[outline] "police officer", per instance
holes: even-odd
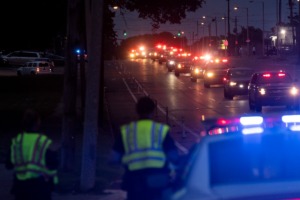
[[[57,174],[58,162],[58,158],[57,151],[51,150],[52,141],[45,135],[38,132],[40,125],[40,117],[34,110],[26,110],[23,117],[22,126],[22,131],[12,139],[10,150],[6,164],[6,169],[14,169],[14,178],[13,187],[11,192],[15,196],[15,200],[51,200],[51,194],[55,186],[58,182]]]
[[[155,101],[148,97],[141,97],[136,104],[136,110],[140,119],[121,126],[120,133],[116,137],[111,156],[111,161],[120,161],[125,167],[125,171],[123,177],[122,189],[127,191],[127,200],[152,200],[161,199],[163,191],[168,185],[170,180],[170,174],[172,171],[172,166],[176,166],[179,158],[178,151],[173,140],[170,135],[170,128],[168,125],[154,121],[153,117],[156,107]]]

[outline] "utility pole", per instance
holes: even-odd
[[[262,56],[265,56],[265,42],[264,38],[265,30],[265,20],[264,5],[264,1],[262,1],[262,24],[263,22],[262,29]]]
[[[63,104],[64,104],[63,108],[62,131],[62,144],[61,165],[63,170],[66,171],[73,169],[74,165],[75,157],[74,153],[75,149],[75,138],[74,133],[76,133],[77,127],[77,115],[76,111],[77,103],[76,98],[77,100],[77,55],[75,51],[80,45],[80,36],[79,32],[80,28],[80,0],[68,0],[67,27],[67,34],[66,57],[66,65],[64,71],[64,81]]]
[[[229,55],[230,43],[230,0],[226,0],[227,2],[227,25],[228,29],[227,38],[228,43],[227,48],[227,55]]]
[[[82,163],[80,183],[80,190],[84,192],[88,191],[94,188],[96,180],[96,169],[97,147],[97,137],[99,133],[98,127],[99,109],[99,89],[101,81],[101,70],[103,62],[102,52],[103,40],[103,17],[104,4],[103,0],[92,0],[88,1],[85,1],[86,20],[87,28],[86,30],[87,34],[88,64],[87,71],[87,82],[85,106],[84,125],[83,142]]]

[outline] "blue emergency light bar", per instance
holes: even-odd
[[[225,117],[216,119],[215,121],[209,121],[212,122],[211,127],[207,132],[208,135],[213,135],[229,133],[241,133],[246,135],[251,134],[260,134],[269,129],[282,129],[289,130],[293,132],[300,132],[300,114],[292,114],[278,115],[274,115],[258,116],[259,115],[253,116],[243,116],[231,117],[227,118]]]
[[[282,117],[282,121],[285,123],[299,123],[300,121],[300,115],[283,115]]]

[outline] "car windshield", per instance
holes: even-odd
[[[240,69],[242,70],[232,70],[230,76],[235,78],[239,78],[248,77],[250,78],[254,71],[255,70],[244,70]]]
[[[250,183],[295,180],[300,180],[300,153],[299,149],[300,143],[299,137],[289,134],[279,134],[271,137],[267,136],[262,137],[258,136],[245,138],[241,137],[223,141],[214,142],[209,145],[210,181],[211,186],[214,186],[228,184],[239,184]]]
[[[278,76],[278,74],[277,73],[273,73],[271,74],[261,74],[263,75],[259,76],[258,83],[264,83],[262,84],[273,83],[292,83],[293,81],[290,75],[288,74],[283,75],[285,76]],[[270,75],[268,76],[267,76],[265,75]]]

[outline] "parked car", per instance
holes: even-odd
[[[12,52],[1,56],[1,59],[3,63],[3,65],[10,66],[19,66],[23,65],[27,62],[31,61],[38,58],[42,58],[43,57],[43,53],[42,52],[30,51],[14,51]]]
[[[49,63],[50,65],[51,71],[54,72],[54,70],[55,66],[54,61],[49,58],[45,57],[41,58],[39,58],[32,60],[35,61],[45,61]]]
[[[48,58],[52,61],[53,61],[54,65],[57,66],[64,66],[65,64],[65,57],[58,55],[50,53],[45,53],[43,57]]]
[[[19,76],[32,75],[50,74],[52,73],[51,67],[51,63],[50,63],[46,61],[30,61],[32,62],[28,62],[23,66],[18,68],[17,71],[17,75]]]
[[[224,79],[224,96],[227,100],[228,99],[232,100],[234,96],[241,95],[248,95],[248,85],[252,75],[254,72],[255,71],[251,68],[248,68],[242,67],[240,68],[230,68],[228,69]]]
[[[282,71],[263,71],[261,72],[255,72],[252,76],[249,83],[248,90],[249,106],[250,110],[256,110],[257,112],[261,112],[263,106],[285,106],[290,109],[294,109],[299,110],[300,98],[298,85],[296,84],[297,80],[293,80],[290,74],[286,72]]]
[[[201,140],[192,147],[189,154],[183,157],[183,164],[178,173],[176,181],[167,191],[170,191],[165,199],[170,200],[252,200],[291,200],[300,198],[300,174],[299,170],[300,166],[300,143],[299,114],[276,114],[269,116],[260,115],[246,116],[242,116],[228,119],[223,117],[216,120],[216,125],[220,122],[236,125],[239,129],[224,133],[204,136]]]

